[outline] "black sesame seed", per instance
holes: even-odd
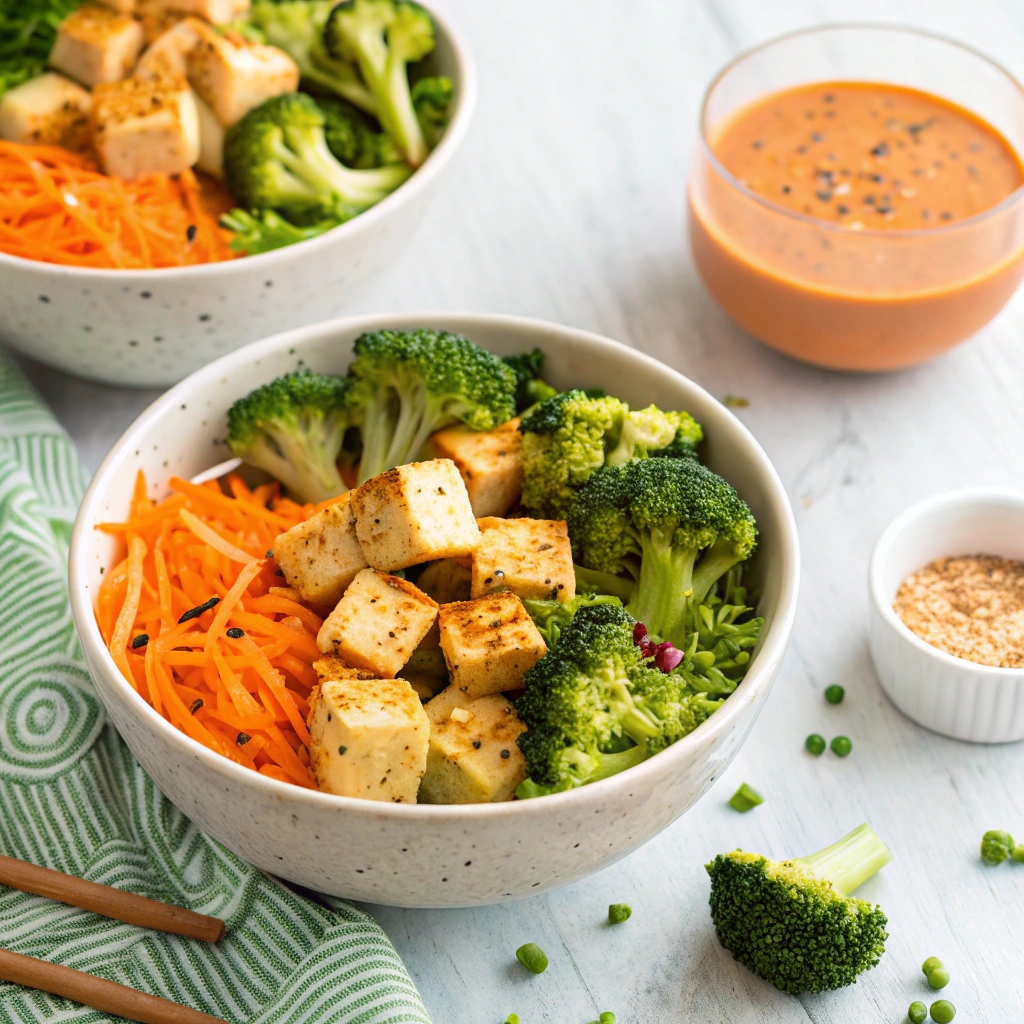
[[[243,629],[236,627],[232,627],[226,631],[226,635],[230,638],[235,639],[243,638],[245,634]]]
[[[144,299],[148,299],[152,297],[152,293],[148,291],[141,291],[140,294],[140,298]]]
[[[786,185],[782,185],[782,190],[783,194],[790,194],[792,190],[790,186]]]
[[[195,699],[190,706],[190,712],[194,715],[198,710],[204,706],[204,701],[200,698]]]
[[[848,207],[842,204],[837,207],[837,213],[841,216],[847,215],[850,211]]]
[[[338,748],[339,755],[344,755],[347,751],[347,746],[341,744]]]
[[[197,225],[188,225],[186,232],[186,238],[189,243],[193,242],[196,236],[197,232]]]
[[[508,759],[510,756],[510,751],[507,749],[503,749],[500,755],[502,759]]]
[[[239,732],[235,742],[240,746],[245,744],[251,740],[251,736],[243,732]]]
[[[887,156],[890,151],[888,143],[883,141],[877,145],[870,151],[872,156],[879,157]]]
[[[823,202],[827,203],[831,201],[833,197],[832,191],[816,191],[815,194],[816,198]]]
[[[39,301],[45,304],[49,304],[50,300],[48,296],[44,295],[39,295]]]
[[[181,624],[190,620],[198,617],[215,606],[220,602],[221,598],[216,596],[211,598],[206,602],[187,611],[179,618],[178,623]]]
[[[479,740],[474,740],[472,743],[474,749],[480,749],[481,745],[481,741]]]
[[[198,316],[199,322],[206,322],[212,319],[212,314],[205,313]]]
[[[134,638],[131,645],[133,650],[144,647],[148,644],[149,638],[148,634],[142,633]]]

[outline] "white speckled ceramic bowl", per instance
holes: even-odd
[[[999,488],[974,488],[935,495],[905,510],[885,529],[876,544],[869,569],[870,626],[868,643],[883,690],[904,714],[933,731],[962,740],[993,743],[1024,740],[1024,670],[983,665],[958,658],[927,643],[906,627],[892,606],[903,579],[942,556],[993,554],[1024,561],[1024,491]]]
[[[648,357],[594,334],[546,323],[508,317],[433,313],[351,318],[305,328],[248,346],[199,371],[155,402],[120,439],[95,475],[75,525],[70,558],[72,609],[85,656],[109,717],[161,790],[205,830],[257,866],[316,890],[367,901],[406,906],[466,906],[532,895],[579,879],[628,854],[684,813],[726,768],[747,735],[773,683],[791,633],[797,597],[799,554],[795,525],[785,491],[766,454],[738,420],[699,386]],[[758,609],[768,622],[747,677],[721,709],[692,734],[630,771],[575,791],[527,801],[486,805],[444,806],[382,804],[313,792],[263,777],[201,747],[160,717],[123,679],[104,646],[93,615],[93,600],[104,569],[119,555],[112,537],[94,530],[96,523],[125,517],[136,469],[144,469],[155,497],[164,495],[171,473],[189,477],[222,460],[226,451],[218,441],[229,404],[255,387],[302,363],[318,371],[343,372],[349,363],[351,342],[364,330],[423,326],[459,331],[499,355],[540,347],[548,354],[547,375],[556,386],[600,386],[633,404],[688,409],[705,426],[707,462],[735,485],[755,513],[762,536],[755,567],[763,590]]]
[[[476,79],[472,58],[460,37],[435,13],[437,44],[428,62],[432,70],[452,77],[456,89],[455,110],[443,140],[411,178],[381,203],[324,236],[264,254],[223,263],[181,268],[119,271],[74,268],[32,261],[0,253],[0,340],[26,355],[77,376],[125,386],[146,387],[170,385],[214,359],[256,339],[340,314],[354,301],[359,290],[407,248],[444,171],[464,139],[476,100]]]

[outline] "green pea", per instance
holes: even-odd
[[[1013,849],[1012,854],[1012,859],[1018,863],[1024,863],[1024,844],[1016,844]]]
[[[609,905],[608,912],[608,920],[611,925],[622,923],[630,918],[632,911],[630,905],[623,903]]]
[[[730,807],[737,811],[744,813],[763,803],[765,799],[747,784],[743,783],[728,801]]]
[[[514,1013],[511,1013],[506,1020],[505,1024],[520,1024],[520,1020],[518,1014]]]
[[[947,986],[951,978],[947,968],[940,966],[931,971],[927,976],[927,980],[930,987],[935,990],[940,990]]]
[[[935,970],[945,966],[939,958],[933,956],[926,959],[922,965],[922,972],[926,977]]]
[[[606,1011],[599,1014],[599,1024],[616,1024],[616,1015],[610,1011]]]
[[[516,950],[516,956],[520,963],[530,972],[534,974],[539,974],[544,972],[548,966],[548,958],[541,948],[532,942],[523,945]]]
[[[930,1013],[933,1021],[937,1024],[950,1024],[953,1020],[956,1014],[956,1010],[953,1004],[949,1000],[941,999],[933,1003],[930,1008]]]
[[[843,701],[845,694],[844,688],[840,685],[834,684],[826,688],[824,692],[825,699],[830,703],[834,705],[838,705]]]
[[[820,756],[826,748],[826,742],[823,736],[816,734],[810,734],[805,741],[805,749],[814,756]]]
[[[852,751],[852,743],[848,737],[842,735],[833,738],[830,745],[832,750],[837,756],[846,757]]]
[[[924,1024],[928,1015],[928,1008],[922,1001],[915,1001],[910,1004],[907,1015],[911,1024]]]

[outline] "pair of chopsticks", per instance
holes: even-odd
[[[216,943],[224,935],[225,926],[222,920],[31,864],[15,858],[0,856],[0,884],[25,892],[45,897],[136,926]],[[79,971],[0,949],[0,979],[69,999],[101,1011],[147,1024],[226,1024],[222,1020],[170,1001]]]

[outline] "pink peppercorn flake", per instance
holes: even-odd
[[[635,645],[640,646],[647,640],[647,630],[645,625],[640,622],[636,622],[633,631],[633,641]]]
[[[668,673],[679,666],[684,659],[684,654],[680,651],[669,644],[664,644],[659,646],[658,652],[655,656],[655,665],[664,673]]]

